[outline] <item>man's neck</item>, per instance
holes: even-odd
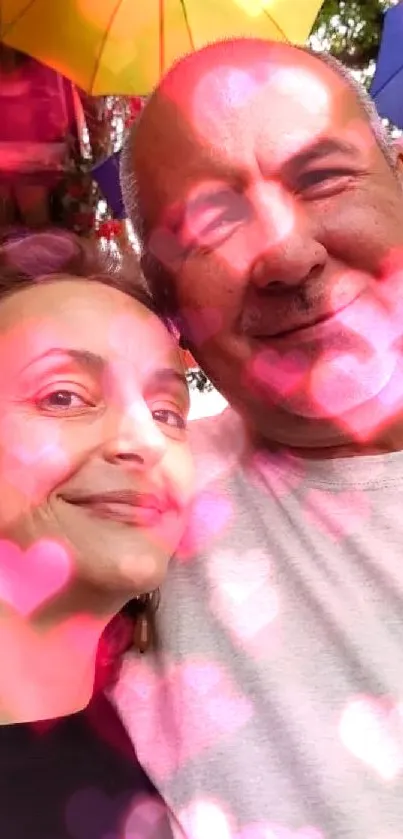
[[[403,450],[403,444],[397,448],[388,448],[390,447],[375,444],[364,446],[351,443],[347,443],[339,446],[316,448],[308,448],[288,447],[287,449],[290,453],[302,458],[314,460],[341,459],[346,458],[370,456],[378,456],[388,454],[394,451],[398,451]]]
[[[272,451],[285,451],[302,458],[314,460],[340,459],[353,457],[378,456],[403,451],[403,419],[401,415],[395,422],[386,426],[381,430],[365,439],[348,438],[344,435],[337,439],[337,433],[335,433],[334,439],[321,446],[315,446],[308,440],[301,445],[285,444],[280,444],[261,435],[257,437],[252,435],[253,445]]]

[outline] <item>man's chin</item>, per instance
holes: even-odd
[[[319,445],[328,438],[355,442],[363,445],[376,438],[399,417],[403,415],[403,376],[395,371],[395,375],[390,376],[381,388],[364,388],[362,382],[357,383],[355,387],[333,389],[331,402],[326,403],[315,401],[310,393],[299,393],[282,399],[278,406],[279,412],[283,418],[283,429],[291,444],[291,437],[295,441],[295,435],[303,437],[312,435]],[[286,444],[285,437],[282,442]]]
[[[310,420],[335,422],[338,418],[344,417],[369,403],[373,403],[375,408],[377,401],[382,414],[386,406],[400,403],[403,378],[403,368],[401,354],[394,352],[384,353],[379,356],[375,353],[365,357],[358,353],[342,353],[333,351],[321,354],[317,360],[308,367],[307,360],[299,353],[285,359],[278,358],[276,366],[266,364],[264,358],[254,368],[249,383],[267,402],[292,415]]]

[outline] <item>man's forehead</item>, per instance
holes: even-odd
[[[258,42],[233,43],[232,48],[219,45],[219,49],[203,50],[183,60],[166,76],[146,107],[136,149],[147,157],[153,146],[153,153],[173,136],[186,146],[198,137],[202,140],[222,134],[220,142],[226,144],[225,127],[228,123],[238,124],[244,115],[247,120],[252,106],[256,112],[263,109],[266,129],[280,117],[285,123],[302,120],[305,126],[307,121],[325,122],[342,102],[344,110],[349,103],[356,107],[357,103],[345,80],[324,62],[315,56],[289,45]]]
[[[281,153],[286,151],[283,138],[288,138],[289,150],[305,144],[334,127],[335,117],[352,105],[357,118],[357,103],[344,79],[316,57],[289,45],[276,45],[259,42],[259,48],[223,49],[202,51],[177,66],[165,79],[145,110],[136,150],[139,185],[146,187],[149,196],[154,186],[159,194],[158,203],[165,203],[170,182],[182,191],[188,177],[208,169],[210,160],[223,150],[225,159],[235,162],[246,146],[251,148],[257,144],[276,157],[276,139]]]
[[[178,63],[163,79],[157,91],[157,96],[167,98],[182,107],[192,102],[196,91],[202,86],[206,88],[209,84],[213,87],[224,86],[228,105],[238,107],[251,95],[270,84],[275,86],[285,73],[297,80],[301,70],[313,80],[331,89],[345,86],[345,82],[334,70],[312,53],[288,44],[242,39],[216,44],[194,53]]]

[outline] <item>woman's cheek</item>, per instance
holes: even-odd
[[[195,490],[195,469],[189,443],[181,442],[172,442],[166,455],[165,468],[166,474],[180,505],[185,508],[189,505]]]
[[[63,436],[58,425],[43,419],[29,418],[26,414],[0,417],[0,482],[4,493],[9,494],[9,499],[0,503],[4,514],[4,505],[8,510],[8,515],[15,514],[17,506],[22,511],[24,507],[40,504],[50,491],[65,480],[72,467],[72,459],[63,440]]]

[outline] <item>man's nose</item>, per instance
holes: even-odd
[[[142,470],[152,469],[165,456],[167,443],[166,438],[161,429],[155,421],[146,403],[138,405],[134,403],[119,411],[115,410],[106,420],[106,431],[103,449],[105,459],[116,464],[127,465],[127,467]]]
[[[325,264],[327,255],[325,247],[316,239],[315,225],[305,207],[301,206],[298,197],[276,184],[264,184],[254,195],[255,220],[254,241],[254,253],[250,276],[255,287],[267,293],[278,293],[281,286],[297,286],[321,272]]]

